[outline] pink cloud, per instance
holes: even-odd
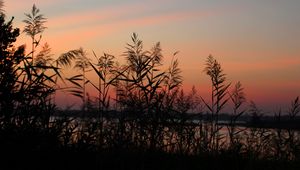
[[[52,32],[54,33],[50,36],[54,37],[49,39],[55,39],[60,36],[64,41],[68,42],[81,41],[81,42],[86,41],[104,36],[108,36],[112,34],[121,30],[132,28],[133,30],[137,28],[149,26],[153,26],[161,24],[168,24],[188,20],[188,19],[201,18],[212,14],[208,12],[189,12],[173,13],[156,15],[152,16],[138,17],[129,19],[117,20],[113,20],[109,23],[97,24],[93,26],[86,26],[84,22],[96,22],[103,19],[108,19],[116,17],[123,14],[125,10],[112,14],[108,14],[105,12],[96,13],[98,12],[92,12],[86,13],[82,15],[79,14],[74,16],[70,15],[60,18],[59,19],[49,23],[49,28],[54,27],[60,27],[59,23],[62,23],[61,27],[71,25],[75,26],[67,30],[63,29],[60,31]]]
[[[228,68],[233,71],[242,70],[253,70],[257,71],[270,70],[276,70],[287,69],[295,66],[299,66],[300,64],[300,58],[298,57],[290,57],[288,58],[282,57],[275,59],[273,58],[269,60],[252,61],[248,62],[243,61],[241,62],[229,61],[225,63],[224,62],[224,67],[227,68]]]
[[[74,13],[70,13],[62,16],[58,16],[54,18],[50,18],[48,23],[50,28],[59,29],[63,29],[60,31],[65,31],[64,28],[72,29],[74,28],[75,29],[85,27],[90,27],[97,24],[97,23],[105,21],[113,21],[125,15],[130,15],[144,11],[146,7],[144,5],[140,4],[137,4],[133,5],[126,5],[113,7],[113,6],[105,8],[106,9],[95,10],[83,11]]]
[[[47,8],[45,7],[57,4],[63,4],[68,2],[72,2],[72,0],[45,0],[38,2],[40,1],[32,0],[8,0],[4,1],[4,9],[10,12],[14,12],[12,13],[19,12],[27,12],[22,10],[27,9],[27,11],[31,11],[30,10],[33,4],[37,5],[37,7]]]

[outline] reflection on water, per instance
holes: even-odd
[[[96,118],[86,118],[70,117],[66,118],[58,117],[51,117],[51,121],[56,122],[62,121],[66,129],[64,133],[69,133],[71,142],[86,141],[92,141],[97,145],[101,145],[101,147],[113,147],[117,145],[119,147],[127,147],[131,145],[136,146],[147,146],[161,149],[168,152],[174,152],[187,153],[191,154],[200,152],[204,150],[218,150],[234,148],[241,152],[256,152],[261,154],[276,155],[280,151],[289,153],[293,151],[292,144],[300,141],[299,135],[299,131],[285,129],[269,129],[263,128],[247,127],[245,122],[240,121],[230,126],[228,121],[219,121],[217,125],[211,122],[196,120],[181,122],[176,120],[172,120],[161,122],[154,122],[142,120],[108,119],[100,120]]]

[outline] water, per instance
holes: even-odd
[[[231,134],[229,130],[231,128],[228,121],[219,121],[217,126],[213,125],[214,129],[219,128],[218,130],[212,130],[212,123],[198,120],[193,120],[183,124],[176,123],[158,124],[155,128],[154,124],[140,124],[140,122],[136,120],[126,121],[121,121],[118,119],[104,119],[102,131],[102,147],[109,147],[113,146],[118,142],[123,146],[135,144],[134,145],[148,146],[152,145],[151,142],[155,142],[154,146],[168,152],[196,153],[200,150],[219,148],[229,148],[233,142],[230,138]],[[299,131],[270,129],[260,128],[253,128],[239,125],[247,124],[243,121],[238,122],[234,132],[232,132],[234,141],[241,144],[243,150],[251,149],[262,153],[275,154],[276,144],[280,137],[286,141],[292,135],[294,141],[300,141],[299,135],[300,137]],[[65,128],[74,130],[72,132],[71,141],[76,143],[79,139],[88,136],[90,140],[97,144],[100,134],[100,125],[98,119],[94,118],[86,119],[71,117],[66,120],[70,121]],[[51,120],[62,120],[62,117],[52,117]],[[282,149],[289,149],[287,143]]]

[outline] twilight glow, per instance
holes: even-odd
[[[93,50],[100,55],[104,52],[114,55],[121,60],[125,45],[130,41],[131,33],[136,32],[144,42],[145,49],[150,49],[154,43],[160,41],[162,46],[165,64],[170,63],[173,52],[180,51],[178,56],[184,79],[184,88],[188,91],[194,84],[201,96],[208,96],[209,78],[204,74],[203,70],[206,57],[210,54],[216,57],[221,64],[229,80],[233,83],[239,81],[243,84],[248,101],[253,100],[261,107],[272,110],[287,106],[293,98],[300,95],[300,0],[253,0],[249,1],[237,0],[147,0],[143,1],[131,0],[6,0],[4,9],[8,17],[15,16],[14,26],[23,29],[24,25],[21,21],[25,18],[24,13],[29,13],[34,2],[49,21],[45,24],[48,28],[43,35],[42,43],[48,42],[52,48],[54,56],[75,48],[84,47],[91,55]],[[23,33],[18,40],[18,44],[29,44],[30,38]],[[58,101],[62,102],[67,97],[62,97]]]

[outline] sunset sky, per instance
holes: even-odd
[[[132,33],[136,32],[144,42],[145,49],[150,49],[157,41],[161,42],[164,56],[164,63],[169,64],[173,53],[180,50],[178,56],[184,79],[184,88],[188,91],[194,84],[200,95],[207,97],[209,93],[209,79],[203,71],[206,58],[210,53],[220,62],[230,82],[234,83],[240,80],[244,87],[248,102],[253,99],[259,107],[271,111],[289,105],[291,100],[300,95],[300,0],[294,0],[156,0],[23,0],[4,0],[5,10],[7,17],[15,16],[14,26],[23,29],[25,25],[21,22],[25,18],[24,13],[29,13],[34,3],[48,19],[46,25],[48,29],[44,32],[42,43],[49,42],[55,57],[71,49],[82,47],[91,55],[93,49],[99,56],[104,52],[114,55],[121,60],[127,42],[130,42]],[[30,38],[23,33],[18,40],[18,44],[30,43]]]

